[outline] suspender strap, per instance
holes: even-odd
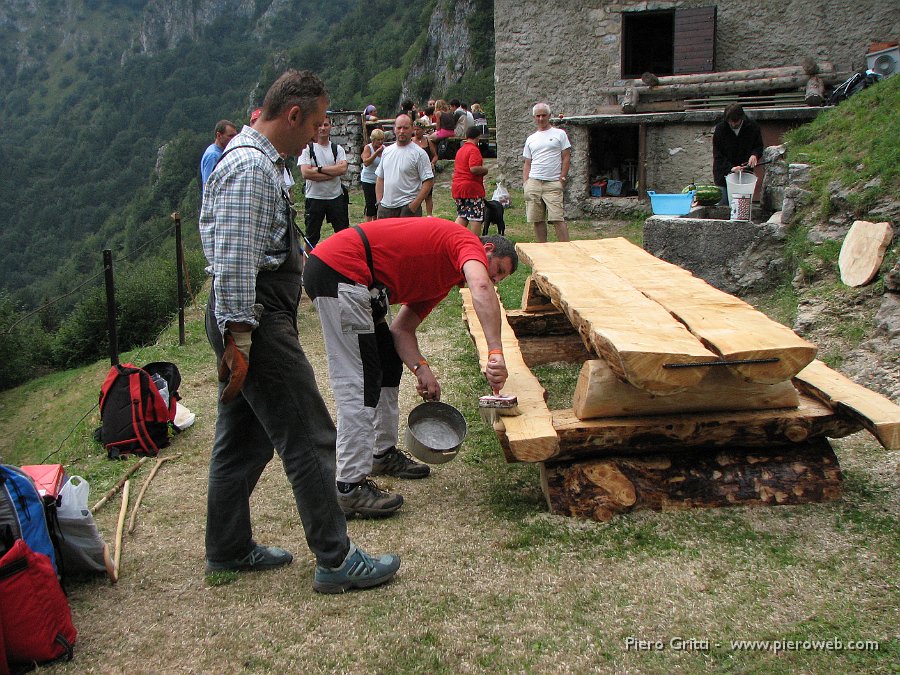
[[[361,227],[355,224],[353,228],[359,235],[363,243],[365,249],[367,264],[369,268],[372,279],[372,284],[369,288],[377,287],[379,283],[376,278],[375,274],[371,249],[368,239]]]

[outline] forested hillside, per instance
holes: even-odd
[[[103,356],[106,349],[101,251],[106,248],[132,268],[115,269],[125,288],[117,298],[120,319],[119,348],[125,349],[154,338],[154,331],[169,322],[176,302],[154,287],[172,287],[172,246],[170,213],[182,213],[192,279],[203,281],[196,221],[199,205],[198,164],[218,119],[229,118],[240,126],[260,102],[270,83],[287,67],[313,69],[327,82],[333,109],[360,110],[370,102],[389,115],[403,98],[453,97],[483,101],[493,110],[493,0],[425,0],[419,4],[394,0],[255,0],[6,0],[0,6],[0,271],[0,390],[50,368],[68,367]]]
[[[5,84],[0,94],[0,203],[0,288],[11,292],[16,303],[27,308],[59,294],[99,267],[101,248],[124,252],[135,249],[165,226],[167,214],[180,207],[187,218],[197,212],[197,159],[211,139],[214,122],[224,116],[243,123],[275,75],[288,66],[314,69],[327,81],[335,109],[360,109],[370,101],[383,110],[394,110],[403,94],[419,99],[438,94],[491,100],[493,82],[493,0],[399,2],[395,0],[259,1],[251,12],[238,0],[35,0],[29,3],[12,0],[0,8],[0,76]],[[479,49],[466,51],[439,73],[421,74],[421,65],[438,53],[443,34],[451,34],[461,23]]]

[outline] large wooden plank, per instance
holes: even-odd
[[[760,360],[777,359],[773,362],[728,366],[736,373],[751,382],[774,384],[791,378],[815,358],[817,347],[796,335],[791,329],[776,322],[743,301],[718,289],[678,267],[659,259],[623,238],[572,241],[576,248],[609,269],[647,297],[658,303],[687,327],[698,340],[725,360]]]
[[[579,419],[699,412],[796,408],[799,403],[798,393],[790,380],[770,385],[747,382],[722,368],[711,368],[703,379],[694,387],[675,394],[658,396],[619,380],[604,360],[592,359],[584,363],[577,382],[573,398],[573,411]]]
[[[846,416],[857,421],[865,428],[871,432],[886,449],[894,451],[900,450],[900,407],[885,397],[854,382],[843,375],[831,369],[819,360],[815,360],[799,373],[794,380],[796,386],[803,392],[815,397],[834,409],[836,413]]]
[[[522,260],[533,268],[532,278],[540,289],[569,319],[595,351],[604,358],[619,377],[642,389],[659,394],[676,392],[696,385],[706,374],[701,368],[664,368],[668,364],[717,360],[717,356],[707,349],[661,306],[644,295],[604,265],[598,264],[589,256],[579,251],[570,243],[517,244],[517,249]]]
[[[664,510],[734,506],[771,505],[790,505],[829,501],[840,498],[842,476],[837,458],[827,440],[819,439],[806,443],[767,449],[737,447],[717,450],[699,449],[686,453],[659,454],[648,457],[619,457],[560,463],[546,463],[541,465],[541,482],[551,513],[606,522],[617,515],[643,509]]]
[[[552,416],[546,404],[546,392],[524,361],[515,336],[506,319],[501,305],[502,320],[501,335],[504,356],[509,376],[503,392],[517,396],[520,415],[500,418],[494,427],[509,441],[503,447],[508,461],[518,461],[537,462],[557,454],[559,442],[552,421]],[[486,370],[488,350],[482,327],[476,316],[469,289],[461,289],[463,304],[463,317],[478,352],[481,369]]]
[[[559,438],[559,454],[554,459],[617,455],[646,454],[661,449],[686,450],[692,447],[722,447],[732,445],[744,447],[767,447],[780,444],[801,442],[818,437],[840,438],[859,431],[862,427],[859,422],[837,413],[826,405],[809,396],[801,396],[798,408],[760,411],[715,412],[627,417],[611,417],[580,421],[571,409],[553,411],[553,424]]]

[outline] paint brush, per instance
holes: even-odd
[[[517,397],[513,395],[503,395],[497,392],[491,395],[481,396],[479,399],[479,412],[483,421],[488,424],[493,425],[497,420],[499,416],[517,416],[521,414],[518,405]]]

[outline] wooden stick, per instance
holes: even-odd
[[[132,534],[136,525],[136,516],[143,497],[150,483],[164,462],[178,457],[178,455],[173,455],[169,456],[158,456],[156,463],[148,476],[145,480],[139,492],[135,503],[132,509],[128,527],[128,533]]]
[[[118,581],[119,575],[121,558],[124,524],[128,506],[130,485],[130,481],[126,479],[122,491],[122,500],[117,525],[115,538],[116,546],[114,557],[114,582]]]
[[[128,478],[144,464],[149,458],[145,456],[133,465],[117,483],[114,487],[109,490],[91,509],[92,513],[97,511],[102,506],[123,487]]]

